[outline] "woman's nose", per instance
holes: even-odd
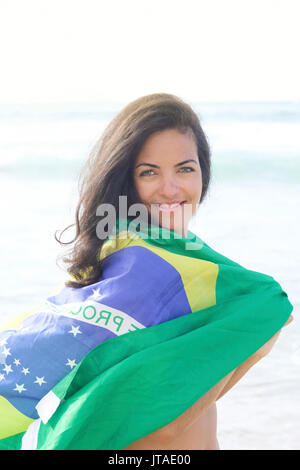
[[[179,189],[178,182],[177,184],[176,179],[168,177],[162,179],[160,187],[160,194],[168,198],[173,197],[178,193]]]

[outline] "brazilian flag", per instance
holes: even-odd
[[[119,450],[173,421],[223,378],[245,361],[283,327],[293,309],[286,293],[272,276],[248,269],[216,252],[190,230],[186,238],[165,229],[120,218],[113,234],[107,239],[98,255],[103,265],[102,275],[95,283],[78,289],[62,286],[38,306],[3,326],[0,331],[0,449],[98,449]]]

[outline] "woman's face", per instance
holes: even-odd
[[[175,129],[168,129],[163,131],[156,132],[147,139],[137,157],[134,168],[134,179],[135,187],[141,200],[150,212],[152,207],[152,219],[157,224],[165,228],[186,237],[188,223],[198,207],[202,191],[202,175],[198,155],[196,142],[192,132],[184,134]]]

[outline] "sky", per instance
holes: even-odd
[[[107,101],[124,103],[146,94],[160,92],[173,93],[188,101],[300,101],[300,70],[299,59],[300,31],[299,24],[300,0],[82,0],[0,0],[0,51],[1,63],[0,86],[0,104],[11,103],[58,103]]]

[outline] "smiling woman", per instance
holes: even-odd
[[[98,220],[95,216],[100,205],[109,203],[119,211],[119,196],[127,196],[128,206],[138,203],[144,204],[147,210],[148,222],[185,237],[187,236],[189,222],[207,193],[210,181],[211,157],[209,145],[197,115],[189,105],[174,95],[161,93],[142,97],[130,103],[112,120],[99,140],[87,163],[81,190],[81,195],[76,214],[76,226],[77,230],[74,247],[70,257],[64,260],[70,263],[69,273],[74,277],[66,283],[68,287],[78,288],[97,282],[101,277],[103,260],[101,256],[95,258],[95,252],[101,252],[103,242],[97,238],[95,228]],[[126,449],[218,449],[216,434],[217,427],[216,402],[225,386],[228,391],[262,356],[254,355],[237,369],[232,371],[173,422],[129,445]],[[136,289],[137,279],[130,285],[130,289]],[[201,283],[197,290],[207,289]],[[193,277],[193,269],[188,275]],[[86,266],[90,267],[87,273]]]
[[[178,233],[186,237],[189,223],[197,208],[201,198],[202,188],[202,177],[196,141],[191,131],[183,133],[175,129],[169,129],[160,132],[156,132],[148,138],[138,155],[134,171],[134,183],[140,199],[153,215],[152,220],[161,226]]]
[[[84,169],[80,196],[75,217],[76,233],[70,255],[64,259],[71,277],[40,305],[0,329],[1,360],[4,365],[0,378],[0,448],[48,449],[218,449],[216,402],[236,384],[247,371],[271,350],[283,325],[291,321],[292,306],[280,286],[271,276],[249,270],[215,251],[188,229],[188,224],[208,190],[210,178],[210,150],[196,113],[179,98],[168,94],[155,94],[140,98],[126,106],[110,123],[96,145]],[[109,225],[105,238],[98,238],[99,207],[112,207],[119,213],[120,197],[126,197],[129,210],[137,203],[145,209],[146,219],[137,223],[129,213],[117,219],[114,233]]]
[[[63,256],[63,261],[70,266],[68,271],[74,278],[68,282],[68,286],[77,288],[94,282],[101,274],[102,262],[95,258],[95,251],[100,251],[104,240],[100,240],[96,230],[99,220],[97,209],[105,204],[115,208],[116,213],[120,213],[120,196],[126,196],[128,208],[137,203],[144,204],[147,208],[148,223],[154,223],[186,236],[188,224],[197,207],[204,199],[207,193],[210,181],[211,155],[209,145],[197,115],[191,107],[177,96],[164,93],[157,93],[139,98],[129,104],[117,114],[107,127],[96,144],[82,172],[81,191],[76,213],[76,234],[74,240],[68,243],[60,242],[61,235],[57,240],[64,245],[75,243],[68,256]],[[86,266],[91,266],[87,276]],[[110,235],[108,226],[107,237]]]

